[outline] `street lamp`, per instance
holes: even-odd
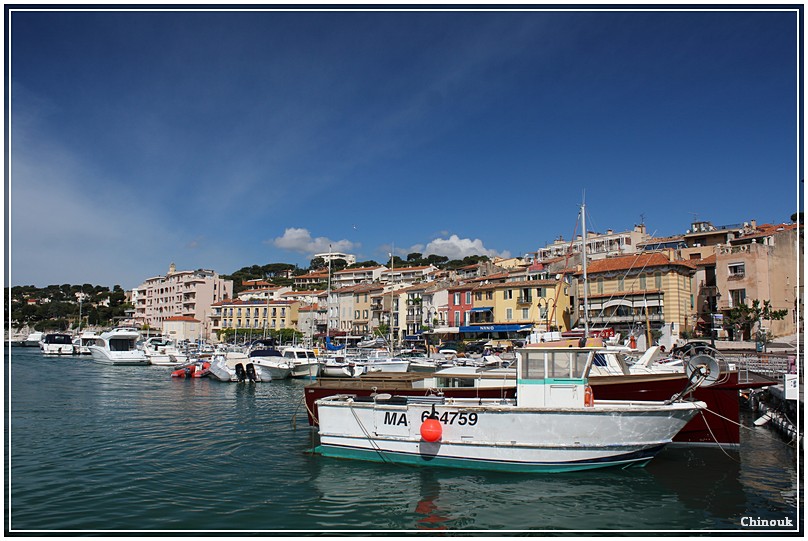
[[[542,302],[544,306],[545,329],[545,332],[550,332],[549,319],[549,309],[553,302],[553,299],[542,298],[538,298],[537,306],[540,310],[538,315],[540,320],[541,314]]]

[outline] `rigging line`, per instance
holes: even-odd
[[[704,410],[712,414],[738,426],[739,427],[751,431],[758,431],[753,427],[749,427],[742,424],[726,417],[708,408]],[[790,448],[791,447],[790,442],[784,442],[778,438],[772,437],[767,434],[767,437],[776,442],[778,442]]]
[[[393,463],[385,457],[377,443],[373,441],[373,440],[369,433],[360,419],[353,406],[353,401],[349,401],[349,408],[363,433],[367,439],[371,446],[377,453],[381,457],[382,462],[387,463]]]
[[[729,454],[722,446],[715,436],[704,414],[704,410],[700,410],[699,412],[711,436],[718,447],[730,460],[739,464],[742,462],[736,459]]]

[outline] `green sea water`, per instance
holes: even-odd
[[[307,424],[301,379],[252,384],[223,383],[207,379],[173,380],[165,367],[116,367],[94,363],[89,357],[43,358],[35,348],[6,348],[6,423],[6,532],[200,532],[355,533],[359,534],[453,530],[494,534],[507,532],[676,531],[787,532],[798,527],[747,527],[744,517],[794,522],[802,507],[795,451],[768,429],[743,430],[740,452],[725,453],[717,449],[666,449],[643,469],[609,469],[563,474],[519,474],[430,469],[334,459],[311,454],[317,436]],[[742,415],[745,425],[753,425],[750,413]]]

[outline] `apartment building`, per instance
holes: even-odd
[[[604,234],[587,231],[587,239],[586,254],[590,260],[594,260],[638,252],[638,245],[645,243],[651,239],[644,224],[634,226],[634,230],[616,233],[610,229]],[[538,250],[535,258],[541,261],[569,255],[576,255],[580,258],[583,246],[583,235],[577,235],[573,241],[567,241],[560,237],[550,244]]]
[[[298,324],[300,303],[296,301],[288,301],[264,299],[249,300],[229,299],[212,304],[210,308],[210,331],[211,339],[215,338],[217,331],[228,329],[236,329],[239,335],[262,336],[266,330],[297,329]]]
[[[374,267],[368,267],[348,269],[332,272],[331,277],[331,285],[332,289],[336,289],[348,286],[371,283],[379,281],[383,271],[388,269],[383,266],[378,266]]]
[[[798,264],[803,258],[803,228],[792,222],[791,224],[764,224],[733,239],[726,245],[719,246],[715,258],[715,276],[718,289],[717,310],[726,313],[739,304],[751,305],[753,300],[759,300],[762,307],[764,301],[770,301],[773,310],[787,310],[788,316],[783,320],[764,321],[760,323],[774,336],[779,336],[798,333],[797,316],[802,295]]]
[[[647,252],[628,256],[609,258],[591,262],[588,266],[586,285],[582,279],[582,271],[575,272],[578,282],[576,314],[574,325],[583,329],[585,314],[590,327],[611,327],[625,336],[630,332],[649,328],[659,330],[675,339],[682,330],[692,330],[695,299],[693,295],[696,265],[693,261],[675,260],[664,252]],[[587,286],[588,314],[584,313],[584,286]]]
[[[459,327],[462,333],[506,333],[557,330],[568,330],[570,321],[570,304],[569,285],[560,280],[551,279],[547,280],[526,280],[497,282],[478,285],[472,292],[474,307],[469,311],[470,317],[469,325]]]
[[[136,325],[146,325],[156,328],[162,328],[163,322],[169,318],[183,316],[205,321],[210,313],[210,306],[215,303],[232,297],[233,285],[232,280],[225,280],[212,270],[177,271],[175,266],[172,262],[166,275],[149,278],[133,291],[133,302],[135,309],[133,318]]]

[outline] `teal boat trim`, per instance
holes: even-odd
[[[445,457],[408,453],[394,452],[378,449],[368,449],[343,446],[319,445],[313,449],[313,453],[327,457],[426,467],[439,467],[520,473],[557,473],[588,470],[609,467],[641,467],[648,463],[665,445],[659,445],[646,449],[598,460],[557,463],[502,461],[485,460],[456,457]]]

